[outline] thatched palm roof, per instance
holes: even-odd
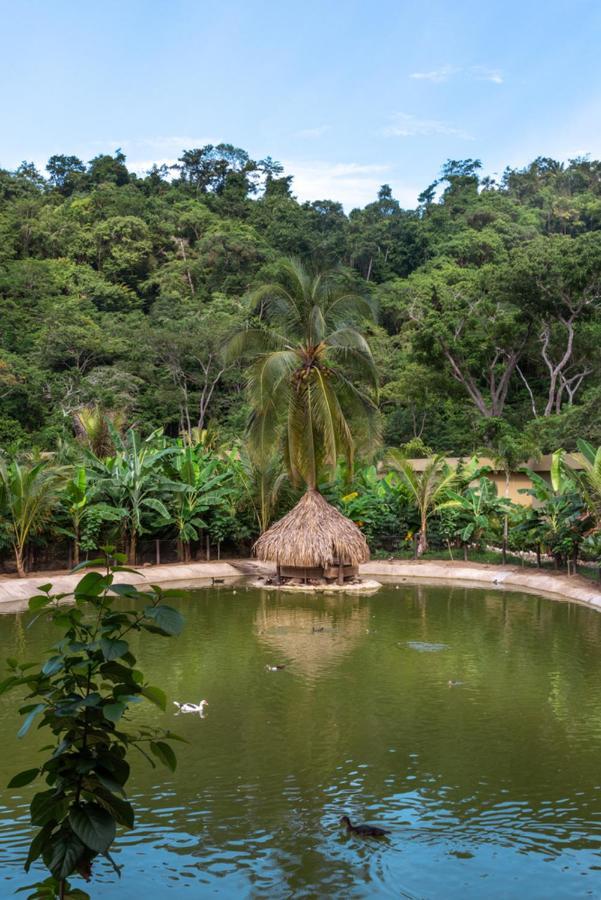
[[[308,490],[294,508],[265,532],[254,545],[254,553],[259,559],[273,561],[283,566],[304,567],[327,567],[340,560],[343,564],[355,566],[369,559],[369,549],[364,536],[357,526],[326,501],[318,491]]]

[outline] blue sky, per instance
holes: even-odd
[[[76,0],[0,0],[2,43],[0,70],[3,97],[0,112],[0,166],[14,168],[25,158],[42,166],[52,153],[73,153],[84,159],[122,147],[132,168],[144,171],[154,161],[174,161],[183,149],[223,140],[245,148],[255,157],[270,155],[284,163],[300,199],[336,199],[349,208],[372,201],[379,185],[388,181],[403,205],[414,205],[417,194],[434,179],[446,158],[479,157],[486,173],[500,173],[506,164],[521,166],[540,154],[562,159],[587,153],[601,158],[601,2],[597,0],[479,0],[395,0],[221,0]]]

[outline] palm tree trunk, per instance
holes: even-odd
[[[132,530],[130,537],[129,545],[128,560],[129,564],[134,565],[136,564],[137,538],[136,532]]]
[[[504,516],[503,531],[502,556],[502,563],[506,564],[507,560],[508,538],[508,514],[506,511]],[[509,497],[510,471],[506,468],[505,477],[505,499],[507,500]]]
[[[427,521],[426,516],[422,516],[416,552],[416,557],[419,558],[428,550],[427,535]]]
[[[73,553],[73,565],[76,566],[80,563],[80,557],[79,536],[80,538],[79,530],[79,526],[75,524],[74,530]]]
[[[17,573],[19,577],[25,577],[26,573],[24,562],[23,551],[23,547],[15,544],[14,547],[14,551]]]

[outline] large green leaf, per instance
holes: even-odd
[[[172,636],[179,635],[184,627],[184,620],[181,614],[175,609],[166,605],[159,605],[154,607],[146,607],[144,611],[146,617],[152,620],[161,631],[167,635]]]
[[[150,741],[150,749],[152,753],[172,771],[176,770],[177,760],[174,752],[170,745],[162,741]]]
[[[30,711],[25,720],[23,724],[17,733],[17,737],[20,738],[24,736],[28,731],[35,717],[41,712],[46,709],[46,704],[40,703],[41,704],[36,704],[34,708]]]
[[[49,856],[48,866],[57,879],[62,879],[66,878],[74,872],[79,861],[85,852],[85,848],[81,842],[74,833],[67,829],[62,829],[59,833],[51,838],[49,842],[53,847]]]
[[[114,723],[118,722],[125,711],[126,707],[125,703],[115,702],[117,703],[106,704],[102,709],[103,714],[106,719]]]
[[[28,603],[28,609],[33,612],[45,607],[52,603],[53,598],[47,595],[44,594],[31,597]]]
[[[94,803],[83,803],[73,808],[69,815],[69,824],[79,839],[88,847],[98,853],[103,853],[108,850],[115,838],[116,832],[116,825],[114,817],[104,808]]]
[[[142,688],[141,694],[157,706],[164,711],[166,708],[166,693],[156,686],[147,685]]]
[[[164,504],[159,500],[155,498],[146,498],[142,501],[142,505],[143,505],[157,512],[164,518],[168,520],[170,516],[168,511]]]
[[[95,776],[98,780],[108,792],[115,792],[124,796],[125,793],[122,785],[109,775],[108,772],[101,767],[97,766],[95,769]]]
[[[30,805],[31,823],[34,825],[42,826],[51,821],[60,821],[66,813],[68,807],[67,800],[63,797],[57,797],[55,789],[51,789],[36,794],[33,798]]]
[[[104,658],[108,661],[122,657],[130,650],[127,641],[104,638],[100,639],[100,645]]]
[[[91,596],[98,596],[112,583],[112,576],[107,576],[97,572],[89,572],[82,578],[76,587],[74,592],[76,596],[80,595]]]
[[[39,769],[35,768],[22,771],[13,777],[6,787],[10,788],[20,787],[32,783],[39,774]]]
[[[55,674],[63,668],[64,664],[64,657],[56,655],[51,657],[46,661],[42,667],[42,671],[45,675],[50,676]]]
[[[116,797],[109,789],[98,788],[96,792],[97,798],[114,817],[117,823],[128,828],[133,828],[134,824],[134,811],[132,805],[126,800],[120,797]]]
[[[28,855],[24,867],[26,872],[28,872],[31,865],[41,854],[45,848],[47,842],[55,826],[53,822],[49,822],[40,829],[33,839],[30,845]]]

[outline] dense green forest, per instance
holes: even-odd
[[[403,210],[385,184],[371,204],[347,213],[332,199],[301,204],[295,199],[293,178],[271,159],[256,161],[230,144],[184,151],[176,167],[156,167],[142,178],[129,171],[123,153],[97,156],[86,165],[75,156],[52,156],[42,176],[31,163],[0,175],[0,447],[7,451],[56,448],[77,431],[80,412],[98,406],[115,420],[147,433],[160,426],[172,437],[198,427],[218,434],[221,445],[241,436],[247,415],[243,366],[221,354],[226,339],[248,318],[247,294],[270,277],[283,257],[297,257],[316,270],[337,267],[354,292],[367,292],[378,308],[377,323],[364,323],[380,376],[380,405],[384,443],[393,447],[419,438],[433,450],[456,455],[498,443],[499,435],[519,434],[541,450],[572,449],[579,437],[601,444],[600,334],[601,330],[601,162],[577,158],[566,165],[541,157],[523,170],[506,170],[499,182],[481,176],[478,160],[447,161],[438,179],[424,189],[416,209]]]

